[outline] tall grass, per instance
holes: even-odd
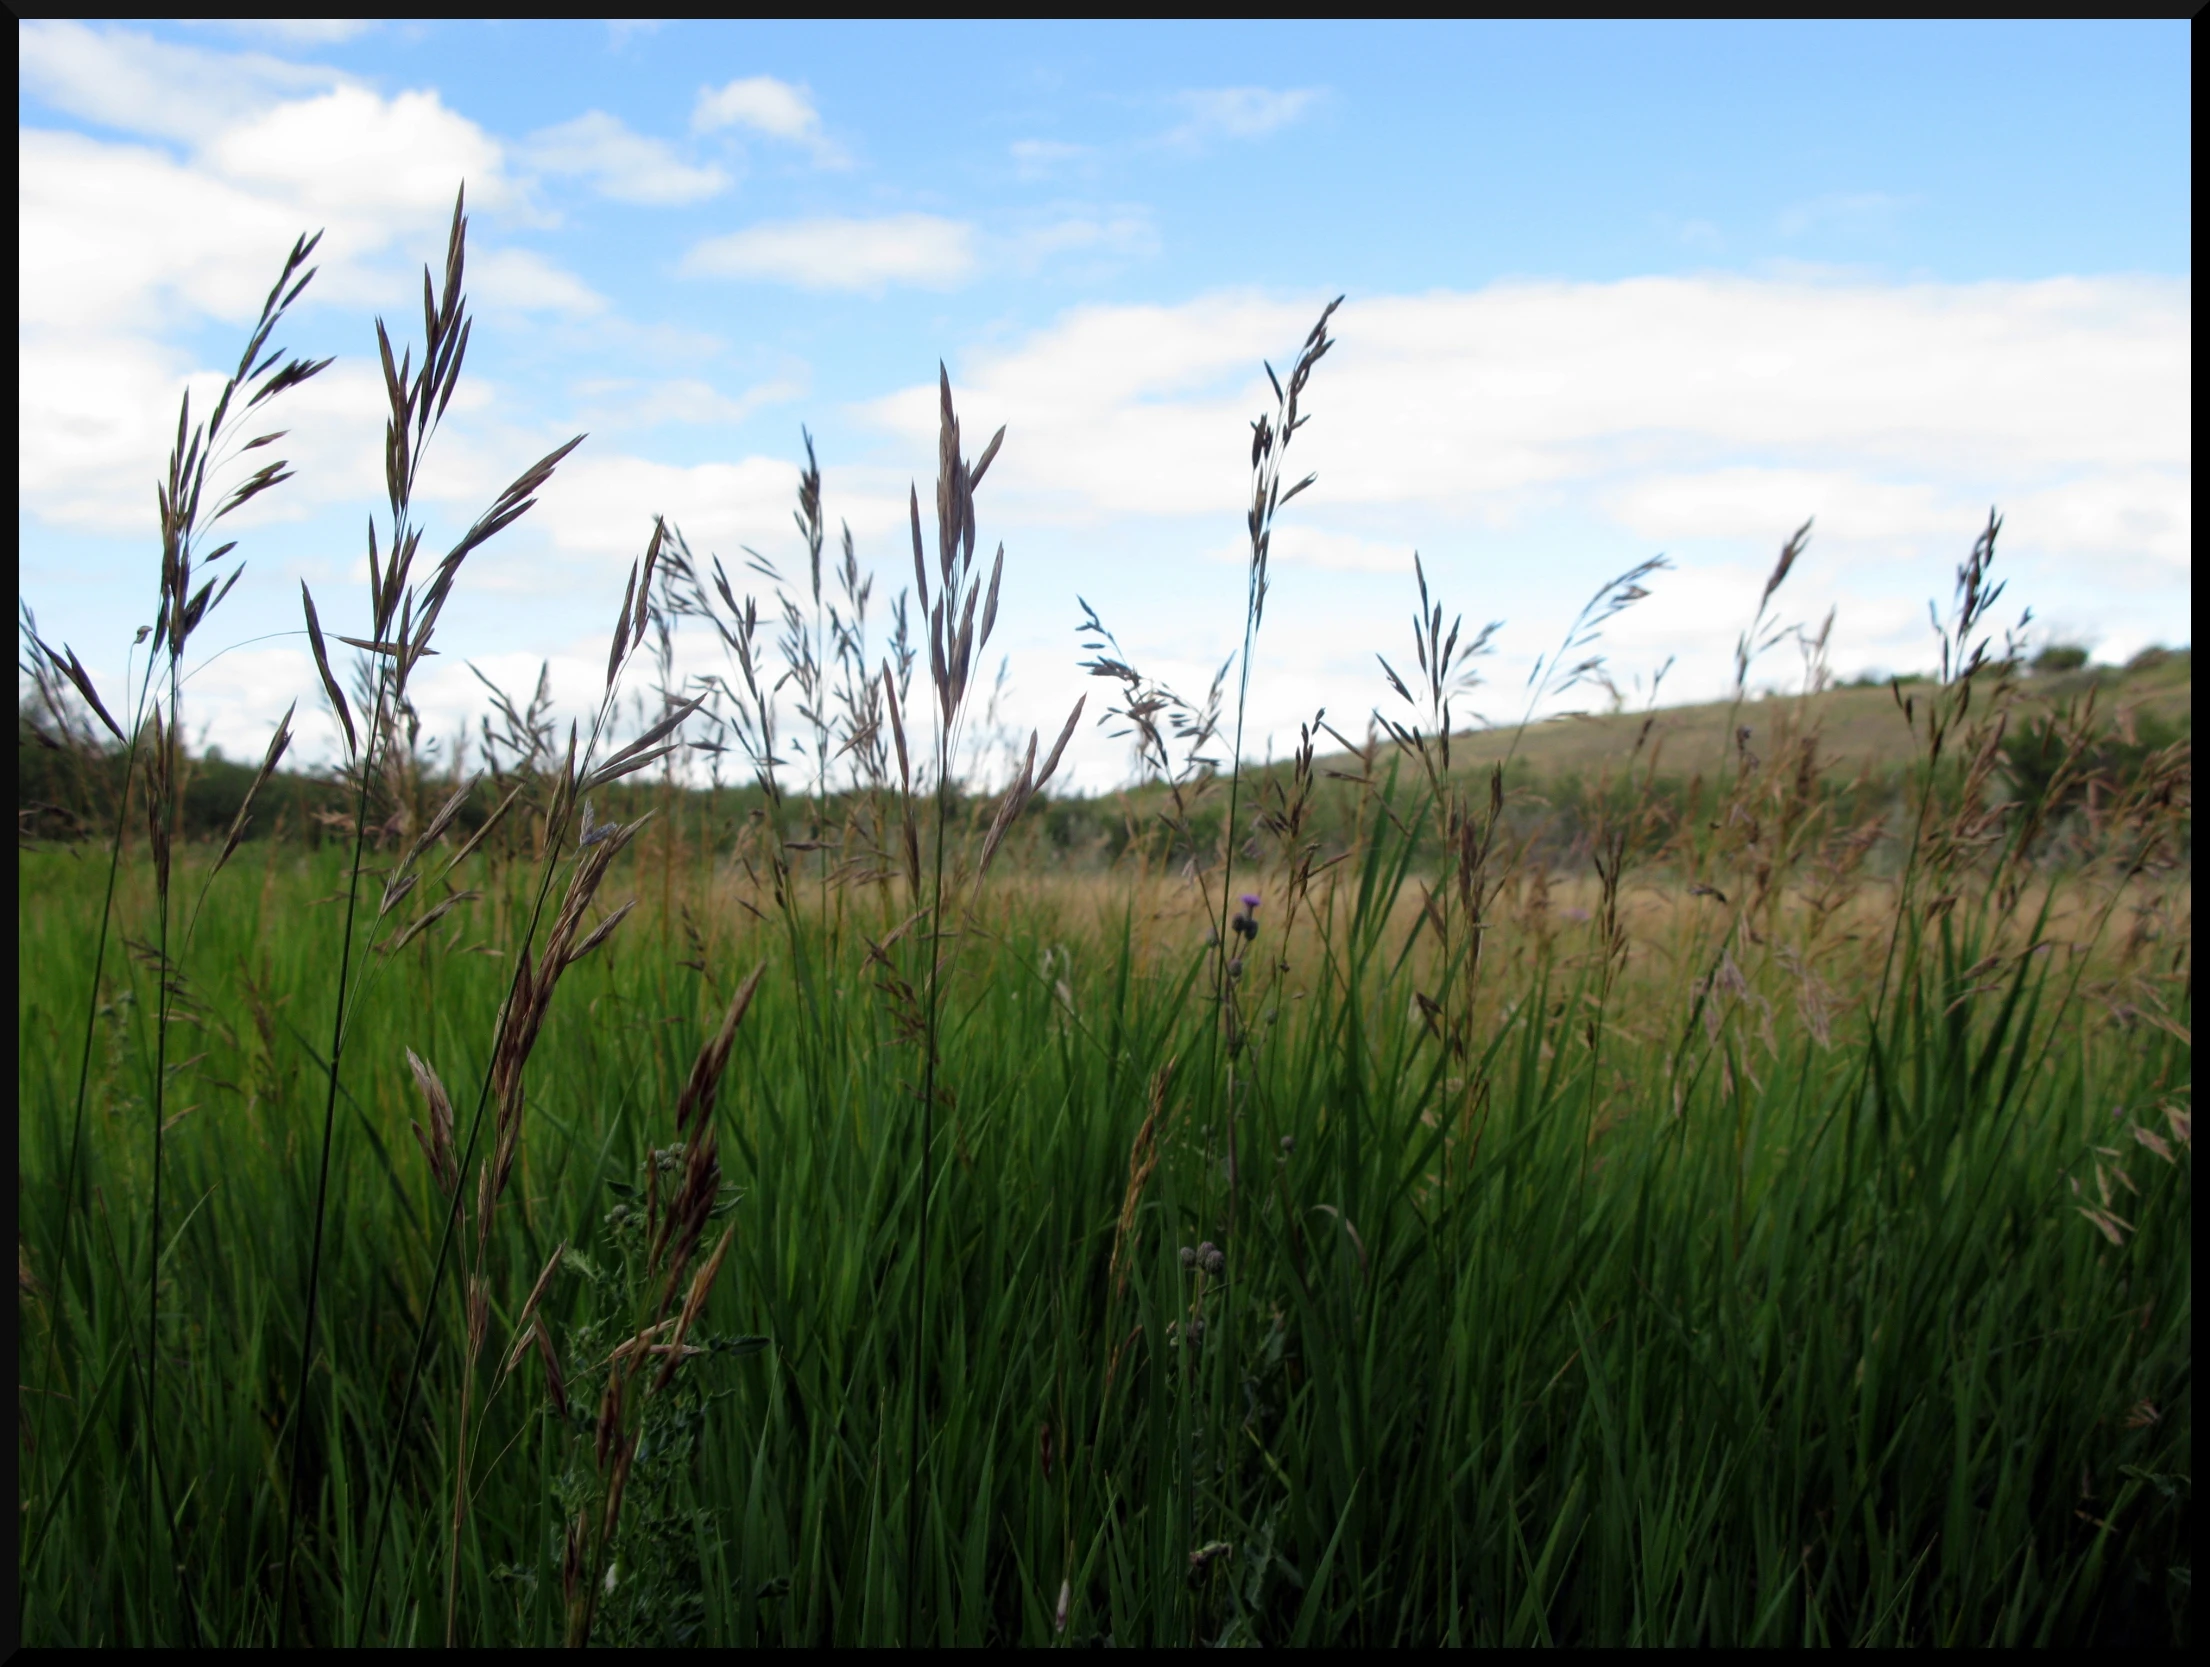
[[[71,1155],[63,1188],[62,1238],[71,1236],[91,1043],[115,886],[135,771],[143,752],[148,773],[142,792],[157,901],[153,943],[135,946],[158,970],[155,1034],[150,1089],[151,1174],[146,1278],[147,1346],[140,1364],[140,1402],[145,1425],[141,1495],[145,1540],[152,1544],[157,1500],[167,1496],[154,1415],[159,1375],[163,1153],[169,1068],[167,1046],[190,928],[172,943],[172,858],[182,814],[186,758],[181,744],[183,664],[187,646],[243,577],[244,563],[234,558],[226,578],[218,564],[237,555],[235,539],[209,551],[205,541],[228,516],[290,477],[282,459],[236,472],[246,455],[282,440],[283,430],[241,441],[234,424],[317,375],[332,361],[293,359],[267,347],[271,335],[316,273],[305,265],[321,238],[296,241],[210,414],[194,425],[189,390],[180,401],[175,441],[156,494],[161,548],[154,623],[138,629],[132,648],[153,637],[136,692],[101,911],[72,1118]],[[118,742],[124,738],[75,652],[43,642],[26,605],[22,615],[30,670],[44,706],[58,713],[64,683]],[[254,787],[266,781],[288,746],[290,713],[279,722]],[[250,790],[207,880],[237,849],[254,796]],[[156,1600],[150,1560],[141,1605],[151,1617]],[[53,1393],[50,1353],[46,1379],[39,1396]],[[64,735],[83,727],[62,722]]]
[[[563,453],[526,471],[416,595],[405,482],[459,366],[462,223],[457,206],[442,301],[425,274],[426,367],[393,366],[391,562],[377,561],[344,848],[241,838],[142,868],[65,843],[23,852],[19,1061],[25,1637],[45,1642],[852,1643],[2180,1642],[2191,1636],[2191,773],[2184,738],[2118,781],[2080,718],[2025,798],[2005,791],[2017,656],[1995,646],[1994,517],[1959,568],[1936,681],[1894,691],[1920,760],[1896,815],[1822,792],[1816,703],[1769,704],[1711,786],[1669,796],[1642,741],[1571,808],[1584,834],[1562,872],[1527,791],[1453,763],[1454,715],[1481,654],[1419,571],[1412,677],[1385,658],[1376,725],[1358,742],[1314,717],[1287,769],[1248,779],[1237,761],[1281,464],[1333,306],[1255,433],[1251,574],[1235,695],[1176,696],[1087,612],[1084,645],[1156,787],[1125,802],[1165,826],[1102,876],[1069,873],[1031,817],[1082,712],[985,795],[963,759],[1005,558],[979,563],[975,495],[1004,433],[970,463],[944,376],[933,562],[912,494],[913,585],[877,658],[855,552],[822,579],[827,517],[811,447],[798,484],[805,593],[760,603],[662,523],[628,577],[597,715],[560,745],[546,702],[497,694],[486,814],[457,763],[435,814],[410,813],[403,690],[463,556],[519,513]],[[159,923],[172,885],[245,857],[192,926],[193,962],[105,956],[105,919]],[[1658,571],[1645,562],[1598,591],[1524,697],[1602,676],[1600,632]],[[756,790],[721,823],[672,790],[675,747],[739,759]],[[1787,543],[1741,640],[1736,685],[1767,647],[1808,527]],[[52,711],[98,700],[74,655],[30,640]],[[728,656],[723,675],[671,688],[676,634],[703,626]],[[624,671],[651,640],[660,700],[621,730]],[[150,1351],[135,1316],[153,1271],[168,1289]],[[796,687],[802,752],[779,729],[778,686]],[[174,1098],[163,1145],[126,1138]],[[333,1029],[307,1030],[338,968]],[[316,624],[326,697],[348,712]]]

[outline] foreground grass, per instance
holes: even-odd
[[[925,1355],[912,1356],[920,1051],[887,937],[909,912],[893,889],[825,892],[827,912],[757,916],[700,857],[625,860],[606,896],[649,901],[562,989],[533,1060],[515,1198],[494,1229],[490,1362],[503,1367],[524,1300],[557,1245],[570,1247],[543,1300],[550,1348],[478,1387],[456,1611],[463,1642],[557,1642],[566,1526],[590,1478],[580,1466],[686,1075],[743,976],[765,963],[716,1110],[733,1246],[682,1372],[648,1410],[598,1636],[645,1642],[1097,1642],[2064,1642],[2189,1636],[2191,1084],[2185,927],[2090,935],[1950,907],[1786,944],[1685,895],[1614,941],[1569,910],[1499,926],[1460,1048],[1424,1017],[1411,842],[1376,803],[1368,835],[1285,934],[1271,882],[1243,986],[1244,1044],[1222,1048],[1197,910],[1176,915],[1172,886],[1010,880],[947,939]],[[109,967],[73,1238],[61,1230],[76,1052],[102,870],[72,847],[20,859],[21,1374],[25,1395],[23,1634],[28,1641],[268,1643],[275,1627],[287,1422],[309,1418],[300,1605],[316,1642],[442,1637],[462,1319],[440,1307],[374,1597],[365,1563],[445,1202],[407,1125],[424,1117],[405,1049],[458,1086],[481,1074],[527,901],[528,871],[475,857],[482,898],[380,965],[351,1032],[309,1403],[294,1408],[311,1194],[337,863],[266,847],[201,924],[172,1042],[157,1405],[142,1396],[153,981],[142,953]],[[148,1417],[161,1428],[162,1523],[145,1543],[135,1442]],[[919,1591],[907,1592],[908,1478],[921,1476]],[[928,1438],[913,1464],[905,1410],[920,1391]]]

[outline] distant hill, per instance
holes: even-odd
[[[1552,719],[1530,726],[1518,744],[1513,766],[1537,776],[1588,774],[1628,756],[1647,718],[1651,723],[1650,744],[1661,747],[1661,769],[1678,775],[1711,774],[1729,746],[1730,702],[1712,703]],[[2095,694],[2098,710],[2121,733],[2146,716],[2154,727],[2191,728],[2191,651],[2152,651],[2127,668],[2089,667],[2023,677],[2022,719]],[[1829,774],[1854,775],[1869,763],[1877,775],[1909,761],[1915,749],[1890,683],[1837,687],[1810,698],[1809,711],[1823,734],[1820,753]],[[1484,770],[1512,750],[1513,732],[1509,727],[1459,734],[1452,739],[1452,770]],[[1778,695],[1745,701],[1736,721],[1753,729],[1753,749],[1780,707],[1793,707],[1799,696]],[[1906,697],[1923,678],[1902,683]]]

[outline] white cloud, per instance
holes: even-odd
[[[157,41],[152,37],[117,28],[99,30],[71,21],[35,20],[19,24],[19,72],[23,90],[39,101],[75,117],[124,132],[189,143],[200,141],[288,96],[330,89],[351,79],[331,69],[254,54],[223,53]]]
[[[60,344],[36,339],[19,345],[19,477],[23,505],[51,523],[110,531],[144,530],[152,525],[148,487],[174,420],[163,416],[162,404],[173,406],[174,359],[146,340],[124,337],[102,342]]]
[[[473,122],[446,107],[434,91],[401,92],[388,100],[362,88],[343,87],[315,98],[284,103],[215,135],[202,152],[207,165],[239,183],[279,188],[294,205],[335,214],[449,212],[456,186],[465,179],[477,206],[497,205],[509,197],[502,147]]]
[[[215,651],[192,667],[185,686],[187,729],[196,744],[213,743],[235,760],[257,760],[273,733],[277,716],[297,701],[293,726],[298,753],[287,760],[287,767],[295,766],[299,758],[333,756],[340,736],[336,721],[304,691],[320,686],[302,629],[299,647],[251,646]]]
[[[1328,529],[1285,514],[1270,543],[1271,564],[1327,572],[1382,575],[1411,580],[1415,546]],[[1216,544],[1206,553],[1213,562],[1236,568],[1246,567],[1250,556],[1249,538],[1241,530]]]
[[[764,223],[703,241],[690,251],[679,268],[685,276],[734,277],[783,282],[809,289],[878,293],[892,283],[951,289],[985,269],[1031,274],[1049,262],[1075,259],[1097,269],[1155,254],[1160,240],[1148,214],[1139,209],[1074,209],[1018,229],[986,234],[967,222],[915,213],[865,219],[830,216],[801,221]]]
[[[678,523],[701,560],[712,550],[736,562],[739,544],[772,542],[788,527],[796,471],[787,460],[760,457],[686,467],[664,464],[633,455],[579,453],[542,493],[543,527],[558,550],[585,557],[641,550],[657,514]]]
[[[2002,562],[2016,603],[2066,607],[2097,628],[2158,596],[2184,608],[2191,550],[2191,329],[2185,281],[2116,279],[1903,286],[1706,276],[1599,284],[1502,284],[1476,292],[1354,299],[1333,320],[1338,344],[1317,371],[1291,468],[1320,475],[1278,533],[1274,639],[1268,723],[1329,684],[1329,630],[1349,635],[1348,598],[1405,593],[1414,547],[1454,605],[1510,621],[1500,660],[1522,672],[1598,580],[1662,549],[1678,564],[1608,637],[1628,657],[1681,656],[1670,697],[1710,694],[1779,542],[1814,515],[1813,549],[1782,598],[1791,619],[1840,606],[1837,664],[1911,666],[1924,660],[1924,598],[1939,596],[1993,502],[2006,514]],[[1197,568],[1132,554],[1152,584],[1195,595],[1239,562],[1251,416],[1273,403],[1257,361],[1284,366],[1318,304],[1223,293],[1168,307],[1091,307],[959,366],[954,389],[969,430],[1010,429],[991,479],[989,512],[1015,549],[1072,540],[1085,549],[1176,550],[1209,558]],[[935,430],[935,388],[918,384],[862,409],[920,451]],[[1321,609],[1318,636],[1298,647],[1298,609]]]
[[[685,256],[680,269],[685,275],[761,279],[812,289],[876,291],[892,283],[948,288],[966,278],[976,266],[971,226],[934,215],[910,213],[871,219],[832,217],[759,224],[701,242]]]
[[[823,134],[820,115],[808,88],[763,75],[734,80],[720,87],[701,87],[692,114],[692,131],[701,134],[736,127],[808,148],[821,166],[841,166],[844,156]]]
[[[1167,143],[1193,145],[1214,138],[1248,139],[1262,137],[1292,123],[1314,108],[1323,96],[1321,90],[1312,88],[1276,90],[1256,86],[1187,90],[1176,99],[1187,113],[1186,119],[1166,136]]]
[[[1606,507],[1621,525],[1657,543],[1686,538],[1738,538],[1761,542],[1777,528],[1817,515],[1822,539],[1842,538],[1864,542],[1952,538],[1972,508],[1928,481],[1888,481],[1863,472],[1797,467],[1738,466],[1662,472],[1624,480],[1609,496]]]
[[[2154,469],[2098,471],[2016,495],[2005,503],[2007,520],[2029,530],[2036,546],[2052,554],[2093,563],[2099,586],[2110,592],[2135,592],[2176,586],[2185,592],[2191,581],[2191,475],[2185,466]],[[2171,622],[2182,641],[2186,634],[2183,622]]]
[[[178,397],[189,385],[196,410],[205,410],[222,383],[220,373],[188,371],[188,361],[140,337],[121,335],[102,341],[37,339],[20,348],[19,425],[19,494],[22,506],[45,524],[104,534],[151,536],[155,524],[152,486],[174,436]],[[340,362],[285,398],[281,422],[287,433],[276,454],[290,459],[300,477],[285,490],[258,500],[239,514],[240,527],[300,518],[312,503],[372,498],[382,489],[378,438],[385,407],[381,377],[369,364]]]
[[[209,320],[242,325],[257,313],[285,252],[302,232],[324,228],[315,283],[285,344],[304,352],[331,351],[313,322],[319,305],[390,305],[410,276],[392,255],[441,250],[456,182],[467,177],[471,207],[517,203],[498,143],[428,91],[384,97],[320,70],[298,74],[258,56],[161,45],[127,32],[41,24],[24,27],[26,76],[72,113],[184,143],[189,151],[27,127],[19,132],[19,504],[47,523],[109,531],[145,531],[151,512],[149,486],[168,447],[181,390],[210,394],[221,378],[177,345],[181,332]],[[246,515],[288,517],[333,498],[375,492],[382,395],[373,371],[344,362],[286,400],[287,453],[299,466],[299,481]],[[471,289],[489,306],[579,316],[604,315],[604,300],[544,257],[487,243],[479,232],[470,260]],[[112,120],[99,114],[107,96],[123,101]]]
[[[575,276],[535,252],[519,249],[494,249],[468,259],[468,277],[474,295],[486,305],[520,311],[560,313],[580,317],[602,314],[607,306],[605,299]]]
[[[19,132],[19,332],[62,330],[99,334],[155,328],[178,308],[225,317],[249,317],[265,293],[274,264],[303,226],[288,207],[176,162],[160,150],[32,129]]]
[[[2122,279],[1952,286],[1841,286],[1716,277],[1587,284],[1501,284],[1481,291],[1353,301],[1339,315],[1306,448],[1332,503],[1489,505],[1568,482],[1643,483],[1621,506],[1649,510],[1654,481],[1746,465],[1892,483],[1950,479],[1970,498],[2046,480],[2052,470],[2186,470],[2190,444],[2188,301],[2182,282]],[[971,398],[1028,439],[1001,464],[1009,481],[1091,511],[1228,509],[1240,500],[1249,459],[1241,421],[1263,403],[1258,358],[1293,347],[1318,307],[1231,293],[1171,307],[1083,307],[1010,350],[976,356],[963,379]],[[932,419],[933,391],[916,387],[873,407],[883,424],[920,432]],[[1739,482],[1704,528],[1714,532],[1741,520]]]
[[[1247,464],[1250,373],[1264,354],[1295,338],[1297,308],[1232,295],[1209,297],[1177,307],[1085,307],[1009,351],[976,357],[959,383],[960,403],[977,429],[1010,424],[1008,447],[991,478],[1001,493],[1018,494],[1025,511],[1094,521],[1101,513],[1176,514],[1216,510],[1237,501],[1244,487],[1235,466],[1239,442]],[[922,440],[935,432],[936,391],[921,384],[875,402],[866,411],[878,424]]]
[[[587,177],[601,195],[621,201],[652,205],[678,205],[704,200],[729,188],[730,176],[718,166],[697,167],[682,162],[666,142],[637,134],[615,117],[595,109],[569,121],[534,133],[522,149],[524,159],[542,172]]]
[[[730,461],[679,465],[593,443],[583,446],[561,465],[521,529],[527,536],[487,545],[483,558],[470,557],[471,582],[489,583],[496,569],[518,590],[547,589],[546,556],[577,564],[580,572],[616,573],[609,611],[619,600],[619,571],[644,548],[657,514],[679,525],[700,559],[716,551],[735,569],[747,544],[781,560],[796,542],[792,519],[800,471],[792,458],[749,455]],[[529,431],[450,448],[434,497],[470,514],[565,433]],[[824,469],[824,500],[831,525],[848,520],[857,537],[873,538],[904,530],[907,482],[878,472],[832,466]]]

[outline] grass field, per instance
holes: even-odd
[[[32,639],[57,743],[117,833],[28,844],[19,856],[20,1618],[29,1643],[2185,1643],[2191,1639],[2191,778],[2183,699],[2153,746],[2064,700],[2043,708],[2048,757],[2005,749],[2049,692],[1988,644],[1993,522],[1960,571],[1938,678],[1875,694],[1906,739],[1877,795],[1828,792],[1820,742],[1855,709],[1775,700],[1671,790],[1640,723],[1526,784],[1449,716],[1463,649],[1434,605],[1395,729],[1251,775],[1190,762],[1240,752],[1239,701],[1177,702],[1100,634],[1093,664],[1155,767],[1115,813],[1151,832],[1076,864],[1052,843],[1048,745],[993,795],[952,778],[997,583],[973,536],[977,482],[946,391],[933,554],[913,507],[917,641],[877,658],[794,607],[772,671],[759,615],[660,527],[622,602],[600,724],[574,739],[516,709],[481,781],[437,780],[407,737],[405,685],[461,559],[416,582],[406,487],[458,365],[459,211],[442,300],[392,381],[392,512],[353,695],[329,838],[185,838],[175,662],[208,608],[194,580],[197,444],[172,467],[156,671],[107,742],[66,726],[81,667]],[[716,633],[730,670],[622,742],[605,723],[640,652],[697,628]],[[1323,317],[1256,438],[1249,665],[1283,456],[1326,338]],[[659,748],[710,735],[757,768],[742,798],[678,793]],[[785,673],[845,782],[786,764],[770,684]],[[818,475],[800,497],[817,606],[824,592]],[[518,515],[559,454],[524,473],[476,530]],[[1630,605],[1631,573],[1583,617]]]

